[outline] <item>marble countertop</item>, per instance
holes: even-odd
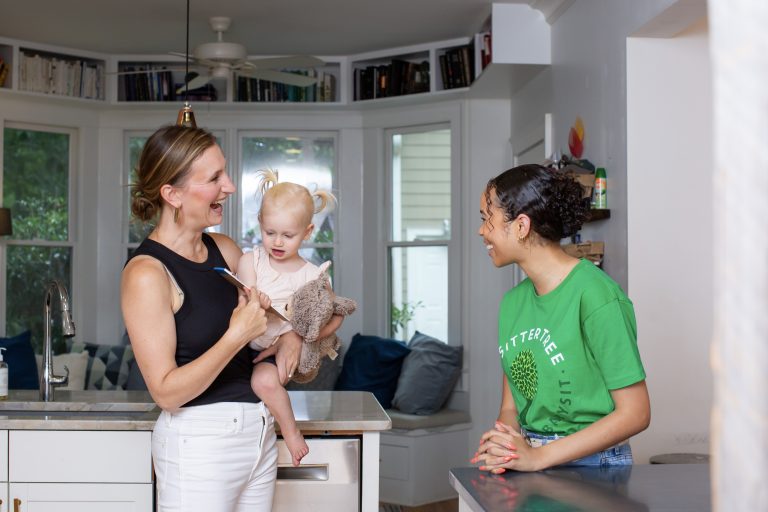
[[[621,467],[565,467],[530,473],[522,473],[511,471],[501,475],[492,475],[474,468],[455,468],[449,471],[449,482],[472,512],[520,511],[529,510],[558,512],[566,510],[641,512],[705,512],[711,510],[711,498],[709,474],[710,464],[647,464]]]
[[[54,402],[41,402],[37,390],[11,390],[7,401],[0,401],[0,429],[13,430],[151,430],[160,412],[148,392],[140,391],[56,391]],[[391,428],[391,420],[371,393],[354,391],[291,391],[289,393],[299,428],[306,432],[319,433],[337,433],[387,430]]]

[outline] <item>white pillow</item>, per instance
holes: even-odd
[[[66,353],[53,356],[53,370],[56,375],[64,375],[64,364],[69,368],[69,376],[68,385],[63,387],[57,387],[57,389],[64,390],[84,390],[85,386],[86,372],[88,364],[89,355],[87,351],[76,353]],[[36,357],[39,376],[42,372],[42,355],[36,353]]]

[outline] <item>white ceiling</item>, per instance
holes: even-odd
[[[225,40],[244,44],[251,55],[309,54],[320,55],[348,55],[370,51],[467,36],[477,31],[490,14],[492,0],[190,0],[190,51],[198,44],[216,40],[207,20],[213,16],[229,16],[234,21],[224,36]],[[103,53],[120,54],[163,54],[170,51],[184,52],[186,0],[3,0],[0,12],[0,36],[10,38]],[[506,3],[525,3],[541,11],[551,22],[572,0],[505,0]]]

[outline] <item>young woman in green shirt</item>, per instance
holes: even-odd
[[[580,230],[588,207],[582,199],[582,189],[572,177],[556,170],[537,165],[522,165],[506,171],[489,181],[480,201],[482,223],[478,231],[495,266],[499,268],[516,262],[528,277],[505,294],[499,309],[499,353],[504,375],[501,407],[495,427],[482,435],[479,448],[472,462],[481,464],[480,469],[498,474],[507,470],[534,471],[558,465],[621,465],[633,463],[628,439],[648,427],[650,420],[650,407],[644,371],[637,347],[636,326],[632,303],[617,284],[590,261],[571,257],[562,250],[560,241]]]

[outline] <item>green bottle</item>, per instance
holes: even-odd
[[[607,200],[606,187],[607,185],[605,168],[600,167],[595,170],[594,196],[592,207],[594,209],[608,209]]]

